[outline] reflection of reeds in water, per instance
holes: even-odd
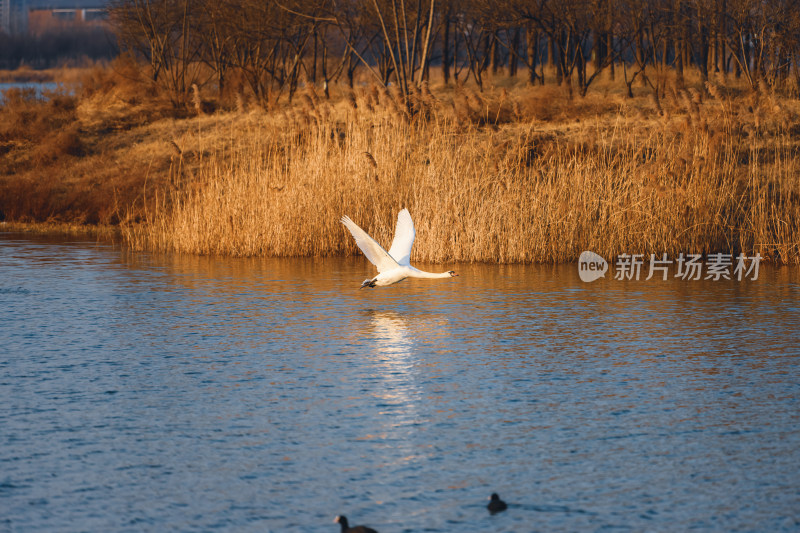
[[[391,243],[396,213],[402,206],[411,209],[417,228],[414,261],[570,261],[588,248],[608,258],[620,253],[742,252],[797,262],[800,249],[800,183],[796,134],[798,118],[776,98],[760,94],[733,100],[712,85],[711,98],[696,91],[672,90],[635,111],[622,105],[618,116],[584,119],[568,131],[536,122],[536,114],[554,113],[533,96],[507,94],[493,97],[458,89],[449,102],[431,97],[426,88],[408,102],[387,91],[363,92],[334,107],[307,94],[305,109],[269,119],[254,115],[248,127],[229,134],[218,153],[207,158],[197,180],[165,198],[144,224],[125,226],[126,235],[133,247],[208,254],[293,256],[359,253],[337,220],[346,213],[380,242]],[[508,123],[524,114],[531,122]]]

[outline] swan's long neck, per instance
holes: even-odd
[[[423,278],[448,278],[452,276],[449,272],[435,273],[427,272],[415,269],[411,272],[410,277]]]

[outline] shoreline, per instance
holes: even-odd
[[[43,69],[35,69],[27,67],[23,67],[13,70],[4,70],[0,69],[0,83],[6,83],[10,84],[19,83],[46,83],[69,84],[79,83],[82,77],[101,64],[95,65],[89,64],[84,66],[70,67],[58,67]]]
[[[114,242],[122,239],[122,233],[120,228],[116,226],[102,225],[83,225],[74,223],[62,222],[14,222],[2,221],[0,224],[0,232],[7,233],[27,234],[58,237],[81,236],[98,238],[96,240],[101,240]]]
[[[71,223],[36,222],[9,222],[1,221],[0,226],[0,233],[6,233],[47,237],[58,239],[72,237],[90,237],[99,242],[105,242],[111,244],[123,244],[133,249],[125,240],[123,228],[117,226],[101,225],[83,225]],[[526,265],[532,264],[547,265],[579,264],[578,258],[562,261],[510,261],[488,260],[456,261],[471,264]],[[766,256],[759,259],[761,264],[773,267],[797,267],[799,262],[775,261],[775,256]],[[179,255],[194,255],[204,257],[214,257],[223,258],[232,256],[225,254],[200,254],[175,251],[156,250],[155,253],[175,253]],[[343,252],[336,254],[298,256],[303,258],[326,257],[363,257],[363,253],[351,253]],[[701,253],[701,261],[704,265],[716,252]],[[255,257],[271,257],[275,258],[298,257],[289,255],[263,255]],[[444,264],[444,261],[424,261],[431,264]],[[610,267],[618,256],[612,256],[608,262]],[[645,257],[643,266],[647,266],[649,259]],[[668,260],[675,259],[668,256]],[[145,250],[133,250],[141,252]]]

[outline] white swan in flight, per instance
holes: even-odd
[[[362,229],[347,216],[342,216],[341,221],[353,235],[358,246],[364,254],[377,268],[379,274],[373,278],[365,280],[360,288],[368,287],[386,286],[399,282],[408,277],[425,278],[445,278],[457,276],[454,271],[439,273],[433,273],[422,271],[410,265],[410,254],[416,232],[408,209],[404,209],[399,212],[394,240],[388,252]]]

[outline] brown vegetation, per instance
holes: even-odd
[[[375,85],[328,104],[312,91],[303,94],[302,105],[267,115],[259,111],[221,120],[210,129],[199,130],[197,143],[214,147],[193,181],[163,197],[141,224],[125,224],[125,235],[134,248],[223,255],[322,255],[358,252],[337,221],[346,213],[384,244],[390,242],[397,210],[407,206],[414,215],[419,235],[414,254],[418,261],[571,261],[588,248],[608,257],[621,253],[740,252],[796,263],[800,257],[800,105],[766,91],[733,97],[730,90],[709,83],[709,96],[670,84],[666,99],[628,99],[614,93],[577,100],[551,89],[517,85],[478,93],[467,87],[414,92],[409,102]]]
[[[86,75],[95,71],[101,70],[107,66],[107,63],[99,62],[87,62],[87,66],[75,67],[63,67],[44,69],[34,69],[27,66],[22,66],[13,70],[0,70],[0,83],[18,84],[21,83],[53,83],[58,84],[69,90],[78,89],[83,85]]]
[[[168,182],[174,157],[168,143],[176,133],[191,126],[187,123],[173,128],[165,119],[175,116],[174,108],[137,79],[139,70],[120,60],[110,69],[97,68],[82,73],[83,83],[78,89],[59,89],[39,97],[33,89],[9,89],[0,97],[0,220],[20,222],[63,222],[93,224],[118,224],[122,217],[138,217],[144,191],[152,187],[162,187]]]
[[[129,56],[85,74],[80,89],[50,94],[44,99],[23,90],[7,91],[0,113],[0,220],[117,224],[134,248],[231,255],[318,255],[356,252],[337,220],[345,212],[386,243],[398,208],[411,208],[420,231],[415,253],[418,260],[566,261],[588,248],[609,257],[618,253],[741,252],[794,262],[800,261],[799,106],[800,16],[782,2],[586,2],[400,2],[392,0],[254,2],[116,0],[110,9],[118,40]]]
[[[413,84],[408,97],[374,83],[355,90],[333,85],[330,101],[307,84],[293,104],[266,111],[244,98],[228,109],[196,88],[194,110],[179,110],[132,62],[120,60],[112,68],[91,71],[78,95],[54,94],[44,101],[20,91],[8,93],[0,114],[0,210],[6,220],[118,224],[133,248],[223,255],[322,255],[358,252],[337,220],[346,213],[382,242],[389,243],[397,210],[408,206],[418,227],[415,261],[570,261],[587,248],[609,257],[619,253],[742,252],[785,262],[800,261],[800,105],[765,86],[755,92],[719,77],[703,86],[700,74],[686,73],[684,90],[674,79],[665,79],[665,97],[657,98],[645,88],[634,89],[638,96],[630,100],[620,83],[601,78],[594,92],[578,100],[558,86],[531,86],[524,80],[500,76],[487,78],[483,93],[475,85]]]

